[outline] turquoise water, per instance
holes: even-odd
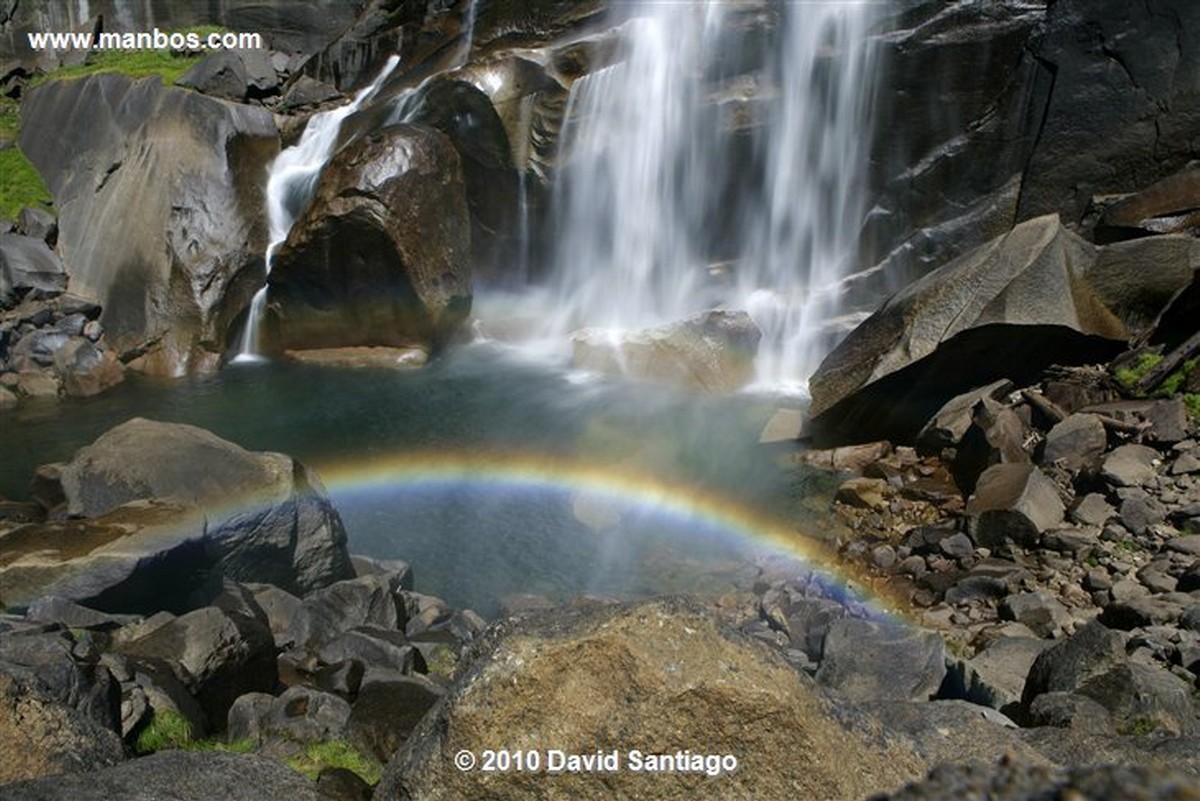
[[[725,591],[747,580],[751,552],[745,539],[708,521],[684,517],[635,499],[605,498],[599,522],[588,511],[588,497],[573,490],[568,477],[558,486],[464,478],[415,484],[369,482],[371,464],[419,452],[491,457],[519,452],[526,461],[544,456],[653,478],[725,498],[757,511],[789,515],[797,495],[797,474],[781,470],[756,440],[775,407],[768,399],[749,396],[703,397],[632,382],[578,376],[491,344],[460,347],[421,371],[324,368],[287,363],[233,366],[212,377],[164,382],[136,378],[98,398],[23,407],[0,418],[0,495],[23,498],[36,464],[65,459],[109,428],[133,416],[198,425],[249,449],[288,452],[326,475],[333,498],[346,523],[353,552],[407,560],[414,565],[419,590],[489,613],[503,595],[531,592],[566,598],[583,593],[634,595],[676,591]]]

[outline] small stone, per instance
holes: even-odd
[[[968,536],[960,532],[944,539],[939,542],[939,548],[943,554],[954,559],[961,559],[974,556],[974,548],[973,544]]]
[[[1109,590],[1113,587],[1113,583],[1109,574],[1105,569],[1097,567],[1088,570],[1083,580],[1083,587],[1090,591],[1094,591]]]
[[[1144,567],[1136,573],[1138,579],[1151,593],[1158,594],[1176,591],[1178,579],[1166,574],[1154,564]]]
[[[1098,493],[1091,493],[1084,496],[1070,512],[1072,519],[1081,524],[1097,526],[1102,526],[1111,518],[1116,515],[1116,510],[1106,500],[1104,496]]]
[[[1145,596],[1149,594],[1149,590],[1138,582],[1128,579],[1121,579],[1113,584],[1110,590],[1110,595],[1115,603],[1123,603]]]
[[[1170,470],[1171,475],[1182,475],[1200,473],[1200,459],[1191,452],[1185,452],[1176,459]]]
[[[1116,448],[1105,457],[1102,467],[1102,475],[1111,485],[1127,487],[1146,485],[1153,481],[1156,475],[1156,463],[1159,458],[1158,452],[1149,447],[1133,444],[1128,444]]]
[[[885,570],[890,569],[896,562],[896,554],[894,549],[888,544],[876,546],[871,552],[871,561],[873,565],[880,569]]]
[[[886,506],[885,494],[890,490],[886,480],[861,477],[856,477],[843,482],[836,492],[835,500],[852,507],[880,509]]]
[[[90,320],[82,327],[82,335],[90,341],[95,342],[99,341],[103,335],[103,325],[97,320]]]

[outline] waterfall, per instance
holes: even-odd
[[[351,102],[332,110],[315,114],[310,118],[299,141],[279,153],[269,167],[266,195],[270,238],[265,255],[266,275],[270,274],[274,253],[287,237],[294,222],[311,201],[321,172],[333,154],[342,122],[371,97],[399,63],[398,56],[392,55],[372,83],[356,94]],[[260,336],[262,315],[265,310],[268,286],[264,284],[253,297],[234,362],[262,361]]]
[[[821,333],[824,323],[837,312],[837,284],[852,265],[863,209],[860,189],[868,134],[872,69],[867,38],[876,3],[857,0],[772,3],[769,12],[778,15],[760,73],[737,69],[738,55],[763,45],[745,42],[744,9],[734,2],[665,3],[646,0],[635,7],[622,38],[624,50],[621,60],[576,82],[571,90],[560,154],[563,167],[555,191],[557,247],[552,268],[555,313],[547,324],[559,335],[581,326],[640,327],[677,319],[708,307],[748,310],[764,333],[757,366],[759,381],[773,386],[802,384],[830,343]]]

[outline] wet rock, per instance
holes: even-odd
[[[234,318],[245,308],[263,276],[262,256],[267,238],[264,204],[266,165],[278,151],[278,134],[271,114],[264,109],[221,101],[153,80],[135,80],[117,73],[104,73],[70,81],[49,81],[29,91],[22,104],[21,148],[41,174],[60,211],[58,248],[71,262],[73,291],[99,301],[107,339],[119,353],[149,350],[134,366],[155,374],[174,375],[215,370]],[[137,208],[137,215],[112,215],[112,209]]]
[[[73,397],[88,397],[99,394],[121,383],[125,378],[125,369],[112,350],[103,350],[87,338],[73,337],[54,353],[54,367],[61,380],[66,394]]]
[[[106,801],[117,798],[127,801],[156,801],[167,798],[183,801],[260,801],[264,798],[285,798],[291,801],[322,801],[313,783],[279,761],[258,756],[215,751],[168,750],[133,760],[107,769],[66,774],[9,785],[4,788],[6,801]]]
[[[1025,546],[1037,544],[1043,531],[1063,522],[1064,506],[1053,483],[1032,465],[1000,464],[989,468],[980,476],[975,492],[967,504],[966,512],[970,520],[970,532],[977,545],[991,548],[1001,545],[1008,539]]]
[[[720,627],[708,613],[680,600],[658,600],[631,606],[592,607],[496,624],[479,647],[478,657],[390,763],[376,795],[391,798],[405,793],[430,799],[471,798],[486,792],[498,801],[528,797],[528,783],[515,773],[489,777],[456,771],[441,755],[463,748],[481,748],[503,730],[517,749],[552,740],[587,743],[589,752],[631,748],[627,732],[638,731],[646,753],[668,748],[665,742],[700,736],[708,753],[740,753],[739,770],[716,781],[690,782],[686,791],[691,798],[770,797],[858,797],[909,776],[919,762],[900,744],[865,744],[862,736],[834,719],[816,687],[774,653]],[[556,777],[556,791],[582,801],[623,796],[653,799],[675,796],[679,789],[643,773],[626,771],[601,777],[566,773]],[[744,720],[769,714],[772,726],[747,727]],[[612,684],[614,665],[625,666],[627,680]],[[854,772],[843,771],[836,763],[856,765]],[[811,747],[795,749],[801,739]]]
[[[119,651],[130,657],[164,660],[180,669],[179,678],[200,703],[210,721],[219,724],[226,720],[229,709],[237,697],[248,692],[271,692],[278,681],[273,640],[266,626],[240,615],[229,615],[213,607],[206,607],[186,614],[143,636],[122,644]]]
[[[312,201],[273,257],[264,329],[269,347],[277,351],[360,346],[419,347],[429,351],[441,346],[466,318],[471,306],[471,274],[467,248],[469,223],[459,156],[443,134],[422,126],[394,125],[367,134],[341,149],[324,168]]]
[[[1102,477],[1116,487],[1131,487],[1147,485],[1155,479],[1157,472],[1158,452],[1151,448],[1135,444],[1126,444],[1115,449],[1105,456],[1102,466]]]
[[[342,523],[314,473],[285,455],[248,452],[199,428],[136,418],[114,428],[80,451],[60,471],[60,482],[69,514],[90,517],[107,514],[121,516],[118,507],[146,499],[167,498],[182,506],[140,507],[152,526],[162,526],[156,536],[140,538],[110,528],[105,543],[121,538],[121,549],[109,548],[125,559],[104,561],[106,574],[118,583],[129,581],[128,592],[147,596],[155,587],[136,587],[130,576],[140,571],[166,570],[166,555],[173,552],[194,570],[209,564],[227,578],[244,581],[264,581],[301,592],[325,586],[352,573]],[[122,609],[117,585],[111,585],[104,610],[148,613],[172,606],[170,586],[158,587],[160,605],[146,608],[136,603]],[[162,536],[170,526],[171,508],[182,518],[174,538]],[[88,596],[63,595],[79,602],[107,591],[94,581]],[[207,518],[201,528],[188,521],[203,509]],[[133,525],[138,521],[132,506],[125,515]],[[93,559],[91,567],[99,567],[103,560]],[[98,528],[93,538],[103,538]]]
[[[1097,416],[1092,414],[1073,414],[1054,426],[1048,433],[1043,454],[1043,461],[1048,464],[1059,463],[1068,470],[1074,472],[1096,470],[1107,445],[1107,432]]]
[[[743,386],[753,378],[753,363],[761,333],[746,313],[738,311],[708,311],[679,322],[637,331],[614,331],[603,329],[584,329],[571,334],[573,366],[580,369],[712,392],[731,392]]]
[[[912,628],[854,619],[841,619],[831,623],[824,644],[821,662],[815,677],[820,684],[835,690],[853,700],[928,700],[936,693],[945,675],[944,644],[937,634]]]

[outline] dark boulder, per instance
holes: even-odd
[[[178,671],[178,677],[201,705],[210,723],[219,728],[226,720],[230,707],[239,696],[249,692],[271,692],[278,681],[273,640],[267,627],[241,615],[229,615],[213,607],[204,607],[177,618],[143,636],[120,644],[120,652],[132,658],[164,660]]]
[[[997,464],[982,473],[966,508],[971,536],[977,545],[992,548],[1000,546],[1010,539],[1019,545],[1028,546],[1038,544],[1043,531],[1063,522],[1065,508],[1053,482],[1034,466],[1026,464]]]
[[[1103,303],[1087,282],[1086,271],[1095,258],[1093,246],[1066,230],[1052,214],[1020,224],[1010,232],[910,284],[890,298],[828,355],[810,381],[814,432],[819,444],[883,439],[910,441],[947,400],[968,390],[1006,377],[1021,384],[1038,376],[1048,365],[1087,363],[1115,354],[1129,335],[1127,327]]]
[[[351,743],[385,763],[403,746],[426,714],[443,695],[443,689],[424,677],[407,675],[389,669],[372,669],[365,672],[347,722],[347,733]]]
[[[898,625],[847,618],[833,621],[825,638],[820,666],[815,675],[817,682],[834,690],[854,701],[892,700],[907,701],[928,700],[936,694],[946,674],[944,642],[936,633]]]
[[[0,234],[0,308],[9,308],[31,293],[34,298],[46,298],[58,295],[67,289],[68,276],[58,256],[39,238],[9,234]]]
[[[137,366],[150,372],[171,375],[215,369],[230,326],[261,283],[266,235],[264,200],[266,165],[278,151],[278,132],[267,110],[229,103],[163,84],[157,77],[138,81],[111,72],[74,80],[50,81],[31,90],[22,102],[21,147],[42,176],[60,211],[58,251],[71,270],[73,291],[97,299],[103,307],[103,323],[112,347],[123,353],[157,344]]]
[[[126,762],[109,769],[82,771],[11,784],[3,788],[6,801],[151,801],[169,798],[176,801],[260,801],[265,798],[284,799],[291,801],[324,801],[311,781],[278,761],[264,757],[216,751],[194,751],[170,750]]]
[[[6,603],[23,604],[50,593],[105,611],[149,614],[162,609],[183,612],[208,602],[222,591],[222,579],[270,582],[288,590],[303,593],[352,575],[344,528],[316,475],[283,454],[252,453],[196,427],[135,419],[110,430],[63,465],[56,466],[42,491],[64,502],[67,512],[84,518],[27,525],[9,535],[0,565],[0,584]]]
[[[264,50],[220,50],[204,58],[189,70],[177,81],[176,85],[195,89],[203,94],[235,101],[261,98],[278,92],[279,80],[268,52]]]
[[[304,687],[291,687],[277,697],[261,693],[248,693],[238,698],[231,707],[228,714],[227,736],[230,740],[251,739],[260,744],[269,739],[286,739],[302,743],[318,743],[344,739],[351,708],[346,701],[334,695]]]
[[[422,126],[393,125],[361,137],[340,150],[323,170],[314,198],[273,257],[265,325],[269,346],[277,351],[376,345],[436,349],[456,330],[470,311],[469,222],[459,156],[443,134]]]

